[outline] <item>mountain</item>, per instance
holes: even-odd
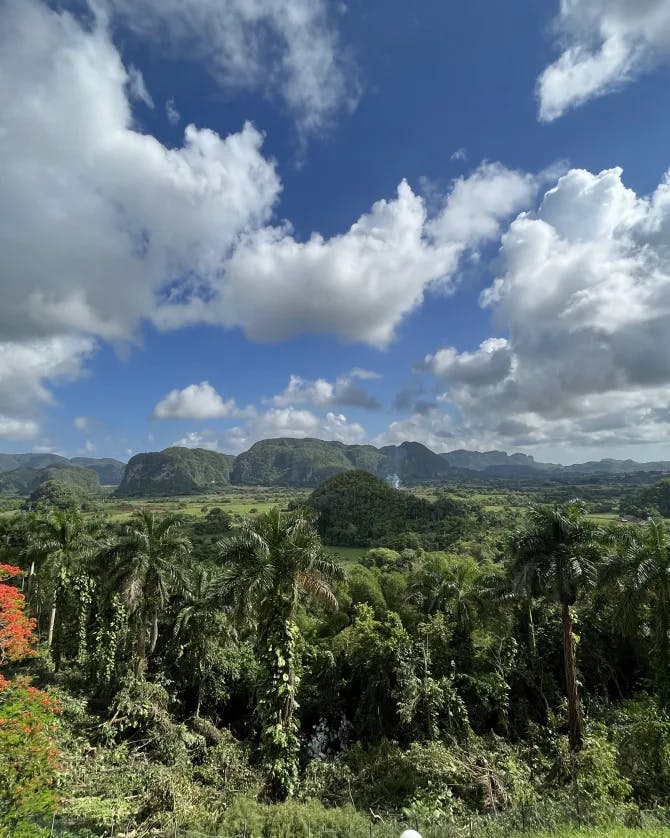
[[[94,471],[73,466],[66,459],[64,465],[56,461],[46,468],[36,468],[21,466],[12,470],[0,473],[0,495],[11,496],[24,496],[29,495],[42,485],[48,482],[52,482],[70,485],[89,493],[98,493],[101,488],[99,478]]]
[[[73,465],[93,471],[98,475],[100,482],[104,485],[113,485],[118,486],[122,481],[126,465],[121,461],[111,458],[98,458],[76,457],[69,460]]]
[[[66,458],[59,455],[48,453],[24,453],[22,454],[0,454],[0,473],[14,470],[21,467],[36,469],[41,469],[56,464],[69,465],[70,461]]]
[[[304,439],[279,438],[259,441],[248,450],[236,458],[231,474],[231,483],[238,484],[274,486],[272,485],[316,486],[334,474],[353,469],[352,461],[347,457],[347,446],[338,442],[330,442],[308,438]],[[376,449],[371,449],[368,467],[373,466]]]
[[[122,480],[125,464],[118,460],[110,458],[100,458],[76,457],[69,459],[59,455],[48,453],[0,454],[0,474],[15,470],[19,468],[41,469],[53,466],[75,467],[89,469],[97,474],[102,484],[109,485],[118,485]]]
[[[192,494],[219,489],[228,484],[232,465],[235,458],[230,455],[204,449],[174,447],[158,452],[143,453],[133,456],[126,466],[123,478],[115,493],[117,497]]]
[[[418,442],[404,442],[398,446],[387,446],[379,449],[385,458],[383,468],[377,472],[383,476],[397,476],[401,482],[420,482],[434,480],[448,476],[451,470],[450,465],[440,456]]]
[[[371,445],[348,445],[341,442],[315,439],[278,438],[262,440],[237,457],[207,450],[172,447],[163,451],[138,454],[125,467],[121,461],[109,458],[74,457],[70,460],[56,454],[44,453],[0,454],[0,494],[28,495],[40,481],[34,472],[49,468],[83,470],[95,475],[103,485],[117,485],[118,497],[193,494],[223,487],[231,483],[237,485],[315,487],[332,476],[355,470],[363,470],[394,484],[414,484],[447,481],[468,484],[536,481],[565,483],[607,479],[613,475],[655,475],[670,474],[670,461],[638,462],[631,460],[606,459],[565,466],[537,461],[530,455],[493,450],[482,452],[460,449],[438,454],[416,441],[377,448]]]
[[[550,469],[558,467],[551,464],[537,462],[532,456],[519,453],[511,454],[501,451],[494,450],[485,452],[471,451],[463,449],[458,449],[438,455],[445,460],[452,467],[478,471],[483,471],[491,467],[508,466],[522,466],[535,469]]]
[[[311,439],[279,438],[259,441],[246,452],[237,457],[231,473],[231,483],[242,485],[278,485],[310,487],[316,486],[333,475],[357,469],[361,469],[381,477],[397,477],[402,482],[418,482],[435,480],[448,475],[451,469],[438,455],[419,443],[405,442],[398,446],[389,446],[379,449],[369,445],[346,445],[340,442]]]

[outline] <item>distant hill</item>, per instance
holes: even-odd
[[[472,517],[470,508],[462,502],[444,498],[433,503],[407,492],[390,487],[387,482],[361,470],[353,470],[333,477],[326,481],[311,494],[306,505],[318,514],[317,527],[325,544],[368,547],[382,545],[400,548],[408,546],[421,546],[427,549],[445,549],[467,533],[469,523]]]
[[[122,481],[126,465],[121,461],[110,458],[98,458],[76,457],[69,460],[73,465],[93,471],[98,475],[100,482],[104,485],[111,485],[118,486]]]
[[[70,465],[69,461],[65,460],[65,464],[55,463],[45,468],[20,467],[0,473],[0,495],[17,497],[16,496],[28,496],[43,484],[51,481],[74,486],[87,493],[99,493],[101,488],[98,476],[94,471]]]
[[[314,487],[335,474],[361,469],[380,477],[396,477],[402,482],[421,482],[437,480],[450,474],[450,467],[441,457],[418,442],[405,442],[398,446],[388,446],[378,449],[369,445],[346,445],[340,442],[310,439],[279,438],[259,441],[250,449],[236,458],[231,475],[231,483],[242,485],[277,485]]]
[[[558,467],[551,464],[537,462],[532,456],[519,453],[513,454],[495,450],[484,452],[471,451],[462,449],[443,453],[439,455],[452,467],[478,471],[483,471],[491,467],[510,466],[522,466],[535,469],[552,469]]]
[[[313,488],[332,476],[358,469],[366,471],[395,485],[449,482],[466,484],[528,482],[567,483],[609,479],[613,474],[627,480],[629,475],[647,475],[650,480],[670,474],[670,460],[641,463],[631,460],[606,459],[565,466],[537,461],[530,455],[493,450],[484,452],[461,449],[437,454],[421,443],[409,441],[380,448],[369,445],[347,445],[340,442],[315,439],[277,438],[262,440],[237,457],[207,450],[176,447],[135,455],[127,466],[115,459],[76,457],[71,460],[50,453],[0,454],[0,475],[16,472],[10,480],[0,485],[0,492],[11,495],[10,484],[15,486],[18,494],[26,494],[34,476],[29,472],[22,479],[20,469],[41,469],[49,467],[83,468],[96,474],[103,485],[118,485],[118,497],[191,494],[219,488],[231,483],[237,485],[278,486]]]
[[[126,466],[123,478],[115,493],[119,497],[193,494],[218,489],[228,484],[232,465],[235,458],[229,455],[204,449],[174,447],[158,452],[143,453],[133,456]]]
[[[314,487],[335,474],[358,468],[377,472],[384,459],[380,451],[372,446],[349,446],[339,442],[314,439],[277,438],[259,441],[246,452],[236,458],[231,474],[231,483],[242,485],[284,485]]]
[[[387,446],[380,449],[385,458],[382,469],[377,473],[381,476],[396,475],[402,483],[406,483],[430,481],[449,476],[451,471],[450,464],[437,454],[418,442],[404,442],[398,446]]]
[[[22,468],[41,469],[53,466],[72,466],[88,469],[96,473],[103,484],[108,485],[118,485],[122,480],[125,464],[121,461],[110,458],[100,458],[76,457],[69,459],[59,455],[48,453],[0,454],[0,474]]]
[[[0,473],[14,470],[21,467],[36,469],[41,469],[56,464],[69,465],[70,461],[66,458],[59,455],[48,453],[24,453],[22,454],[0,454]]]

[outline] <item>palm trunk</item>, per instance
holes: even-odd
[[[573,631],[573,623],[570,607],[567,603],[563,603],[562,610],[563,641],[566,688],[566,694],[568,705],[568,720],[570,748],[574,752],[579,751],[583,744],[583,722],[579,698],[578,689],[576,663],[576,649]]]
[[[146,649],[147,643],[146,630],[144,626],[140,624],[135,646],[135,662],[134,666],[135,676],[141,679],[143,678],[147,668],[147,654]]]
[[[56,596],[54,596],[51,608],[50,617],[47,640],[47,647],[50,648],[52,647],[55,624],[56,619],[57,605]]]
[[[158,616],[159,615],[155,614],[153,619],[151,640],[150,644],[149,653],[150,656],[154,654],[157,643],[158,635]]]

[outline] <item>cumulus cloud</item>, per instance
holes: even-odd
[[[311,437],[329,440],[335,440],[348,444],[358,444],[366,441],[366,430],[358,423],[349,422],[344,414],[329,411],[325,415],[318,415],[309,410],[292,407],[272,408],[257,415],[243,426],[234,427],[225,433],[226,450],[238,452],[248,449],[253,443],[261,439],[284,437],[302,438]]]
[[[94,351],[94,340],[82,337],[54,336],[49,338],[29,339],[21,341],[0,341],[0,438],[33,438],[37,432],[37,424],[32,417],[35,405],[55,403],[46,382],[56,379],[70,380],[78,376],[85,361]]]
[[[418,367],[450,381],[459,383],[477,385],[493,384],[504,378],[511,369],[511,354],[508,340],[499,338],[491,338],[482,342],[479,348],[473,352],[459,352],[453,347],[444,348],[433,354],[426,355],[423,362]]]
[[[534,177],[494,164],[484,164],[467,177],[457,179],[436,215],[429,218],[424,201],[404,180],[398,187],[396,199],[378,201],[345,232],[327,239],[315,233],[304,243],[296,239],[286,227],[263,227],[248,235],[232,253],[223,275],[213,280],[204,299],[200,290],[177,303],[163,305],[155,318],[165,329],[186,323],[205,322],[242,326],[250,339],[276,341],[302,333],[333,334],[349,342],[364,342],[383,348],[393,339],[398,324],[423,301],[426,290],[432,287],[445,291],[453,290],[460,259],[467,250],[497,236],[502,221],[531,201],[538,185]]]
[[[291,375],[287,386],[283,392],[273,397],[272,402],[276,407],[284,407],[299,404],[308,404],[323,408],[328,407],[357,407],[374,410],[381,407],[380,402],[354,382],[358,379],[368,380],[379,377],[376,373],[360,369],[353,369],[349,374],[337,377],[335,381],[331,382],[321,378],[313,380],[308,380],[296,375]]]
[[[0,414],[0,438],[11,440],[27,440],[35,438],[39,432],[39,426],[34,420],[24,419],[18,419]]]
[[[596,173],[573,169],[546,193],[536,214],[520,214],[502,238],[500,275],[482,295],[482,304],[492,310],[496,324],[509,337],[488,339],[474,353],[445,348],[427,357],[421,365],[448,386],[445,403],[460,415],[465,433],[502,444],[524,446],[547,444],[631,446],[665,443],[670,435],[670,356],[667,337],[670,330],[670,177],[666,177],[649,198],[640,197],[624,185],[619,168]]]
[[[199,448],[217,451],[225,453],[223,442],[220,438],[220,434],[210,430],[203,430],[205,431],[190,432],[176,440],[171,444],[174,446],[192,448]]]
[[[356,67],[341,43],[335,19],[325,0],[225,0],[104,0],[106,8],[142,37],[158,41],[162,47],[169,43],[181,55],[204,60],[211,74],[226,88],[259,89],[268,95],[278,95],[295,117],[302,133],[311,134],[329,125],[338,113],[355,107],[359,94]]]
[[[302,333],[323,333],[382,347],[388,344],[401,320],[420,304],[427,289],[452,290],[462,254],[497,235],[501,221],[527,203],[535,187],[534,178],[489,163],[456,183],[435,214],[429,214],[423,200],[403,181],[394,199],[378,201],[345,232],[327,239],[315,233],[305,241],[297,239],[287,223],[269,226],[282,187],[273,162],[262,156],[262,134],[250,124],[225,138],[208,129],[187,125],[182,145],[171,149],[137,129],[129,96],[151,96],[140,75],[124,66],[102,14],[85,25],[74,16],[37,0],[0,0],[0,100],[3,176],[0,180],[0,273],[3,289],[0,332],[13,354],[28,354],[43,345],[45,358],[17,378],[16,398],[25,403],[7,416],[26,420],[30,393],[34,404],[45,400],[48,380],[67,366],[75,375],[98,341],[132,342],[142,321],[149,320],[166,329],[199,322],[241,328],[253,339],[278,340]],[[306,33],[320,4],[273,4],[295,22],[303,14]],[[342,384],[333,406],[355,400]],[[159,15],[173,3],[154,4]],[[59,344],[52,361],[49,340]],[[259,3],[260,28],[267,24]],[[148,0],[146,21],[154,21]],[[187,20],[179,10],[174,20]]]
[[[560,12],[555,24],[563,50],[558,59],[543,71],[537,82],[540,120],[550,121],[559,117],[567,110],[596,97],[604,95],[623,86],[649,68],[667,59],[670,52],[670,4],[665,0],[642,0],[635,2],[628,0],[561,0]]]
[[[239,233],[268,219],[281,187],[273,165],[261,156],[261,135],[250,124],[227,138],[189,125],[181,148],[169,149],[134,127],[128,95],[142,95],[141,75],[125,69],[102,21],[87,29],[71,15],[50,9],[36,0],[3,0],[0,34],[0,153],[4,162],[0,185],[0,274],[3,290],[0,329],[4,342],[0,364],[1,400],[15,402],[13,409],[26,410],[29,402],[47,401],[46,379],[80,370],[82,360],[94,350],[93,336],[116,340],[131,340],[140,320],[151,315],[159,295],[166,299],[177,293],[173,280],[215,272]]]
[[[152,413],[152,419],[202,419],[225,418],[238,413],[234,399],[224,400],[208,382],[205,381],[199,384],[192,384],[180,390],[174,389],[157,403]]]

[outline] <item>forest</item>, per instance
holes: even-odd
[[[335,475],[314,491],[248,489],[235,499],[229,490],[166,504],[146,498],[113,506],[93,497],[82,507],[71,492],[50,491],[24,501],[3,501],[0,520],[0,835],[90,837],[111,835],[392,836],[411,826],[425,836],[539,834],[590,827],[603,834],[664,835],[670,812],[670,546],[666,529],[668,481],[623,488],[619,484],[485,489],[436,486],[399,490],[363,471]]]

